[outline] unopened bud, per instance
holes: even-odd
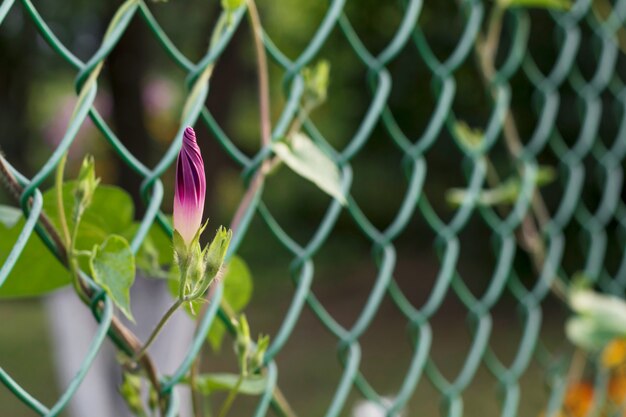
[[[213,240],[204,252],[206,279],[212,279],[217,275],[221,268],[230,242],[232,237],[232,230],[220,226]]]
[[[184,132],[182,146],[177,159],[175,191],[173,209],[173,219],[174,227],[180,234],[188,246],[201,227],[206,191],[206,182],[203,161],[193,128],[187,127]]]
[[[75,201],[74,210],[74,218],[75,220],[82,215],[82,212],[90,205],[97,187],[100,181],[95,175],[95,164],[93,156],[89,155],[84,158],[81,166],[74,192]]]

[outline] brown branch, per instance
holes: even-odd
[[[535,189],[531,198],[531,213],[526,213],[522,220],[521,226],[515,234],[518,242],[530,255],[536,273],[542,273],[545,261],[545,246],[539,230],[544,228],[550,219],[548,211],[540,193]],[[478,37],[475,49],[480,67],[480,71],[485,88],[495,97],[496,92],[491,84],[496,74],[495,62],[502,29],[502,20],[504,16],[504,9],[495,1],[490,16],[486,35]],[[515,162],[523,150],[523,146],[512,111],[509,107],[506,112],[503,128],[503,136],[507,150]],[[567,300],[567,291],[556,278],[551,285],[553,293],[563,301]],[[522,168],[518,166],[518,172],[522,173]],[[487,179],[493,181],[493,177]]]
[[[114,335],[113,339],[122,342],[124,346],[119,347],[127,353],[131,353],[131,357],[136,354],[141,350],[141,344],[137,336],[120,321],[117,317],[112,317],[110,330]],[[59,254],[64,266],[69,267],[69,260],[67,256],[67,250],[58,232],[42,209],[39,218],[39,222],[53,241]],[[0,155],[0,174],[15,200],[19,204],[20,199],[23,189],[12,174],[2,155]],[[152,359],[146,353],[140,360],[141,366],[144,370],[155,390],[160,394],[160,383],[157,370]],[[84,281],[79,279],[80,289],[89,300],[95,295],[92,289],[86,285]],[[100,300],[98,307],[103,309],[104,303]],[[32,197],[29,201],[32,205]]]
[[[2,177],[3,182],[10,193],[15,200],[17,204],[20,204],[21,199],[24,189],[19,183],[13,175],[3,155],[0,152],[0,177]],[[42,210],[39,216],[39,221],[50,237],[53,241],[56,247],[58,256],[64,266],[68,267],[67,258],[67,252],[62,240],[56,231],[51,221]],[[31,196],[27,202],[32,206],[33,202],[33,198]]]
[[[269,145],[271,141],[270,97],[269,88],[269,79],[267,63],[267,58],[263,41],[262,27],[256,5],[254,0],[248,0],[247,3],[250,20],[254,36],[255,50],[257,61],[257,69],[259,86],[260,121],[262,145]]]

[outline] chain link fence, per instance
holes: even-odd
[[[291,237],[264,202],[262,185],[240,204],[245,208],[229,254],[234,254],[246,239],[253,218],[261,219],[292,258],[290,266],[294,286],[289,307],[264,359],[269,383],[259,399],[254,416],[265,416],[272,405],[279,372],[276,363],[304,311],[310,311],[335,339],[342,373],[329,400],[325,416],[347,415],[347,399],[353,390],[383,407],[389,417],[400,414],[420,383],[434,386],[445,416],[463,416],[463,395],[483,367],[496,379],[498,388],[489,392],[503,416],[516,416],[524,396],[519,383],[534,362],[546,370],[546,416],[560,409],[567,387],[568,357],[550,350],[540,338],[546,304],[561,302],[550,295],[566,285],[579,269],[603,291],[623,296],[626,283],[626,257],[623,250],[626,213],[623,196],[623,167],[626,150],[624,64],[626,1],[578,0],[566,11],[512,7],[495,10],[495,2],[467,0],[453,6],[462,29],[444,53],[432,48],[428,31],[420,23],[427,8],[420,0],[400,1],[397,6],[403,16],[386,46],[376,53],[366,47],[345,11],[345,0],[333,0],[308,43],[295,60],[286,57],[267,34],[262,38],[267,52],[282,71],[285,103],[270,135],[275,142],[285,135],[297,115],[305,86],[300,70],[318,60],[331,34],[337,33],[347,41],[367,73],[366,84],[371,100],[352,136],[339,147],[309,117],[302,127],[338,164],[348,205],[332,200],[325,210],[313,235],[303,245]],[[144,1],[129,0],[119,7],[97,51],[87,60],[81,60],[61,42],[30,0],[4,0],[0,5],[0,25],[12,8],[22,8],[50,47],[75,71],[78,100],[71,123],[46,163],[29,179],[12,169],[24,189],[20,200],[27,222],[0,270],[0,286],[5,281],[30,236],[37,233],[54,252],[55,244],[37,222],[42,210],[41,185],[49,178],[85,121],[90,117],[114,152],[144,180],[140,189],[146,203],[145,214],[131,245],[136,252],[154,223],[172,233],[162,209],[164,188],[160,178],[172,165],[181,145],[181,131],[187,125],[208,127],[226,155],[240,166],[244,183],[250,188],[265,161],[273,157],[272,144],[265,145],[254,155],[248,157],[224,131],[205,105],[210,82],[195,83],[216,65],[244,21],[245,7],[237,10],[219,40],[197,63],[189,60],[170,39]],[[133,19],[142,19],[171,61],[188,74],[188,103],[178,132],[157,165],[147,166],[125,148],[124,141],[94,107],[101,68]],[[315,257],[332,236],[341,215],[349,216],[373,249],[371,261],[378,274],[354,325],[344,327],[325,307],[313,291]],[[391,300],[408,325],[412,352],[404,377],[392,401],[386,401],[361,372],[361,338],[376,317],[384,300]],[[374,138],[400,151],[406,191],[387,227],[376,227],[351,191],[354,161]],[[398,262],[397,243],[416,222],[423,225],[438,267],[433,287],[418,305],[394,277]],[[461,367],[452,378],[446,377],[432,357],[433,319],[448,296],[463,303],[472,340]],[[19,386],[19,381],[0,368],[0,381],[31,409],[43,416],[59,415],[74,394],[111,329],[114,308],[105,293],[96,289],[90,306],[100,327],[78,373],[53,406],[44,405]],[[418,106],[421,133],[409,134],[396,117],[391,98],[394,87],[394,65],[406,55],[418,56],[416,74],[425,75],[431,86]],[[505,298],[515,305],[520,317],[521,335],[510,361],[502,361],[492,348],[494,307]],[[461,274],[461,234],[474,231],[478,223],[485,230],[472,244],[493,255],[483,289],[473,291],[474,274]],[[216,301],[201,316],[194,341],[176,373],[161,379],[162,393],[167,394],[186,377],[214,319],[232,325]],[[465,181],[458,190],[428,188],[439,181],[437,167],[430,154],[443,143],[458,158]],[[461,109],[480,129],[469,129],[457,109],[458,92],[474,92],[477,109],[487,109],[484,119],[471,114],[471,104]],[[454,207],[442,215],[440,201],[446,192]],[[545,165],[552,166],[554,180],[544,187]],[[469,81],[462,67],[476,67],[479,76]],[[177,415],[177,399],[172,395],[166,415]],[[379,199],[386,199],[385,190],[373,190]],[[509,183],[499,179],[503,171],[509,173]],[[431,26],[447,24],[427,19]],[[541,30],[531,37],[535,23]],[[219,287],[215,300],[223,295]]]

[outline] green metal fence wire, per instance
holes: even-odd
[[[269,384],[259,400],[254,416],[267,414],[279,373],[274,359],[280,354],[305,308],[309,308],[339,342],[338,350],[343,372],[325,415],[329,417],[345,414],[346,398],[354,385],[365,398],[384,406],[389,416],[397,415],[411,397],[419,381],[428,378],[442,396],[445,416],[463,416],[463,393],[473,381],[478,368],[483,363],[501,384],[501,416],[516,416],[521,402],[520,381],[535,353],[539,360],[550,361],[550,355],[539,339],[542,319],[542,305],[555,281],[567,279],[562,265],[566,227],[574,223],[582,228],[586,248],[585,271],[605,291],[622,295],[626,286],[626,255],[613,276],[604,263],[611,228],[626,229],[626,207],[620,197],[623,186],[623,163],[626,152],[626,119],[623,115],[611,147],[604,145],[598,134],[603,97],[608,95],[612,104],[626,114],[626,89],[616,70],[619,53],[619,35],[626,17],[626,1],[617,0],[603,21],[594,13],[592,0],[577,0],[568,12],[543,11],[554,21],[558,54],[548,72],[542,72],[527,47],[532,16],[525,8],[507,10],[505,31],[511,42],[491,77],[486,77],[485,86],[493,101],[481,146],[469,150],[454,132],[455,71],[474,58],[491,2],[464,0],[459,7],[465,26],[452,52],[442,61],[436,56],[418,23],[423,1],[415,0],[400,2],[404,16],[388,45],[377,56],[367,49],[344,12],[346,0],[333,0],[308,45],[294,61],[286,57],[266,33],[263,42],[271,57],[283,68],[286,103],[271,135],[274,141],[284,136],[295,117],[305,88],[300,70],[315,60],[333,30],[339,29],[367,70],[371,101],[358,129],[343,149],[333,148],[310,119],[303,126],[312,139],[330,153],[340,168],[348,201],[347,208],[332,200],[310,242],[301,246],[283,229],[262,200],[263,187],[259,187],[245,213],[229,250],[229,257],[239,249],[254,215],[261,216],[277,240],[294,256],[291,271],[295,288],[291,304],[265,356]],[[263,146],[253,158],[247,157],[226,135],[205,105],[210,83],[196,84],[226,49],[246,12],[245,5],[233,15],[233,24],[226,27],[219,41],[196,64],[187,58],[168,37],[143,0],[126,0],[113,18],[98,50],[86,63],[80,60],[60,41],[29,0],[4,0],[0,6],[0,25],[12,7],[23,7],[47,43],[77,73],[75,87],[79,98],[70,124],[52,155],[31,179],[12,171],[24,188],[20,201],[27,220],[15,246],[0,269],[0,286],[6,279],[30,236],[36,231],[54,252],[55,247],[37,223],[42,209],[41,185],[50,175],[72,143],[81,125],[89,116],[118,155],[144,180],[141,189],[147,209],[131,245],[136,253],[154,222],[172,233],[161,209],[163,197],[162,174],[172,165],[180,147],[183,127],[205,123],[229,157],[241,166],[243,177],[248,181],[273,154],[270,145]],[[154,168],[146,166],[131,154],[94,107],[100,69],[133,19],[143,19],[170,59],[188,75],[188,87],[196,86],[171,145]],[[378,273],[372,290],[354,325],[348,329],[337,322],[312,292],[314,257],[332,233],[340,215],[347,210],[365,238],[374,245],[373,257]],[[350,195],[353,159],[369,141],[377,125],[381,126],[402,154],[409,187],[391,224],[384,231],[375,227]],[[413,345],[412,357],[401,386],[392,404],[386,404],[360,371],[361,353],[359,340],[376,315],[386,293],[408,321]],[[512,76],[522,73],[534,87],[538,122],[531,135],[511,151],[511,162],[520,170],[521,188],[511,209],[504,218],[492,207],[480,206],[478,199],[489,178],[489,152],[507,138]],[[408,45],[412,45],[432,74],[432,95],[436,103],[426,129],[418,138],[405,135],[388,104],[392,83],[389,66]],[[538,264],[535,284],[528,289],[512,265],[520,244],[517,235],[537,200],[538,154],[548,149],[558,156],[562,195],[558,208],[541,228],[540,237],[546,252]],[[413,306],[394,279],[397,240],[413,217],[422,216],[437,237],[436,246],[440,254],[440,267],[435,284],[424,306]],[[423,190],[429,169],[425,154],[449,132],[465,155],[467,193],[451,221],[445,222],[437,214]],[[454,380],[446,379],[431,357],[432,330],[430,321],[451,292],[466,306],[473,338],[462,368]],[[497,261],[489,285],[481,297],[474,296],[456,269],[460,254],[459,235],[476,212],[490,228]],[[92,283],[95,295],[90,305],[100,326],[79,371],[53,407],[42,405],[0,367],[0,380],[31,409],[43,416],[57,416],[78,388],[110,329],[113,311],[110,299]],[[524,330],[511,364],[501,362],[489,344],[492,327],[491,310],[507,290],[517,301]],[[202,317],[191,347],[176,372],[162,381],[162,393],[167,393],[186,376],[214,319],[231,326],[227,316],[214,301]],[[576,93],[580,108],[580,133],[574,145],[569,147],[556,126],[561,89],[569,85]],[[583,22],[590,27],[599,46],[595,74],[586,81],[576,64]],[[584,162],[591,157],[600,169],[604,184],[597,208],[592,210],[579,199],[586,175]],[[561,407],[567,383],[564,372],[554,372],[547,416]],[[177,415],[178,400],[173,394],[166,415]],[[223,291],[219,286],[214,299],[220,300]],[[607,382],[599,376],[598,387]]]

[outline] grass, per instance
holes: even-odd
[[[0,306],[0,365],[25,389],[46,405],[52,405],[59,395],[55,377],[47,324],[42,303],[39,301],[30,300],[26,301],[1,301]],[[0,415],[15,417],[29,417],[34,415],[33,411],[28,408],[13,395],[4,385],[0,385]]]

